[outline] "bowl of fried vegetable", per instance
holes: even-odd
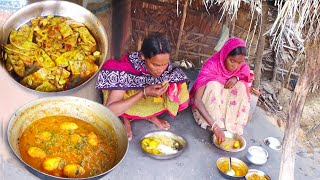
[[[181,155],[185,149],[187,145],[187,143],[185,139],[171,132],[167,131],[158,131],[150,133],[149,133],[144,136],[141,140],[140,142],[142,151],[148,155],[149,156],[156,159],[169,159],[177,157]]]
[[[106,32],[102,24],[96,16],[86,9],[76,4],[65,1],[40,1],[42,2],[33,3],[22,8],[17,11],[4,23],[0,32],[0,43],[3,51],[0,55],[2,63],[11,77],[17,82],[28,89],[45,92],[57,92],[70,90],[80,86],[91,80],[98,72],[107,56],[108,44]]]
[[[245,177],[246,179],[247,180],[271,180],[271,178],[265,173],[259,170],[253,169],[249,169],[249,170]]]
[[[246,140],[241,136],[237,134],[225,130],[223,131],[225,135],[225,139],[223,142],[219,142],[215,135],[212,139],[214,145],[220,149],[225,150],[223,151],[234,152],[239,152],[246,148]]]

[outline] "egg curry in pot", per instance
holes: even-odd
[[[19,140],[19,149],[21,157],[27,164],[38,170],[51,175],[60,177],[75,178],[84,178],[98,175],[111,169],[116,162],[116,141],[107,140],[99,131],[99,130],[89,123],[73,117],[65,116],[50,116],[38,120],[29,125],[25,130]]]

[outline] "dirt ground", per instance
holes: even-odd
[[[320,116],[320,92],[319,90],[316,92],[308,94],[300,123],[299,137],[298,142],[306,149],[306,153],[310,156],[316,152],[320,152],[320,120],[319,122]],[[276,94],[281,106],[283,107],[282,111],[275,113],[269,113],[273,118],[276,124],[284,131],[289,105],[290,100],[292,92],[288,89],[282,88],[274,84],[269,83],[273,88],[273,92]]]
[[[300,127],[303,131],[304,138],[309,141],[309,144],[313,147],[314,151],[320,152],[320,120],[319,122],[320,116],[320,91],[316,93],[312,94],[308,97],[307,98],[303,112],[302,118],[301,120]]]

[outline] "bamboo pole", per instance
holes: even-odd
[[[178,59],[179,52],[181,41],[182,36],[185,22],[187,13],[188,3],[189,5],[189,0],[185,0],[184,6],[183,8],[182,21],[181,19],[180,29],[179,31],[177,45],[176,50],[175,59]]]
[[[266,1],[263,1],[262,8],[261,23],[261,27],[259,35],[258,47],[256,53],[256,57],[254,63],[254,69],[255,79],[253,83],[253,87],[257,89],[258,89],[260,85],[261,71],[262,67],[262,63],[263,53],[265,45],[265,37],[264,35],[266,30],[267,24],[268,6]]]
[[[229,33],[229,37],[234,37],[235,35],[235,19],[234,17],[231,21],[230,19],[230,25],[229,30],[230,28]],[[228,16],[227,17],[228,19]]]

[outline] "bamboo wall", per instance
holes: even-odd
[[[222,28],[225,21],[225,17],[219,22],[221,15],[219,11],[220,7],[216,6],[213,6],[207,11],[201,1],[197,1],[193,0],[192,3],[188,3],[184,25],[180,41],[178,38],[183,15],[183,9],[185,1],[179,1],[178,10],[177,8],[177,0],[166,1],[156,0],[133,0],[131,6],[131,13],[132,25],[131,40],[127,45],[127,51],[136,51],[141,45],[143,39],[149,32],[162,32],[167,36],[171,44],[172,51],[171,56],[173,60],[189,60],[198,67],[200,67],[206,59],[210,57],[216,52],[214,49],[218,42],[222,32]],[[238,16],[235,24],[234,35],[243,39],[246,40],[247,36],[250,42],[253,35],[258,36],[258,34],[253,34],[253,32],[255,21],[249,31],[251,17],[249,10],[246,6],[242,6],[243,8],[238,11]],[[255,39],[252,43],[248,42],[247,45],[252,44],[250,51],[249,60],[254,56],[256,44],[256,37]],[[177,43],[180,44],[179,49],[178,56],[176,56],[177,52]]]

